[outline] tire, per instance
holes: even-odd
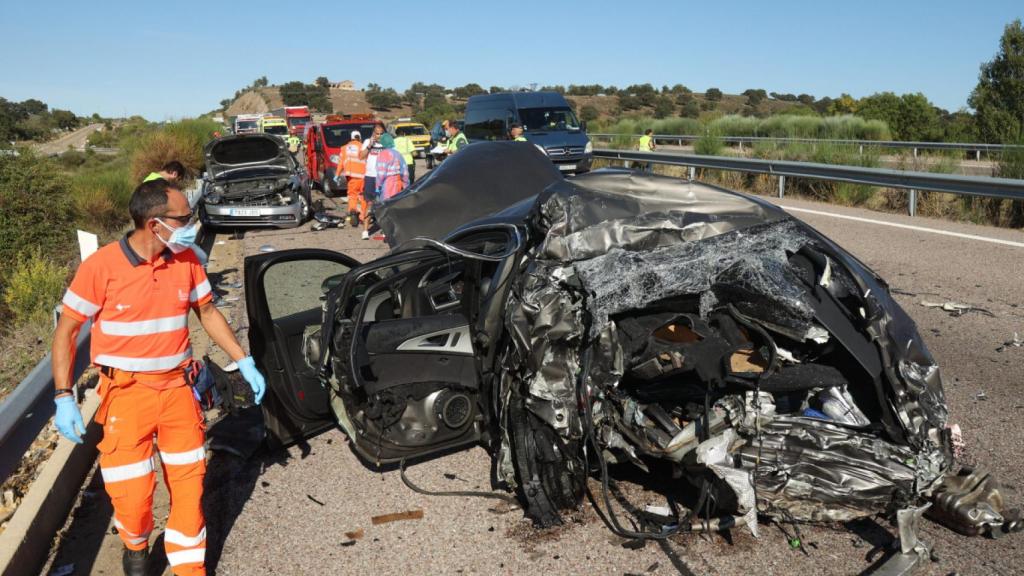
[[[527,409],[524,398],[514,393],[509,408],[509,437],[514,468],[518,486],[517,491],[525,512],[539,528],[562,524],[561,511],[576,508],[582,500],[586,477],[579,447],[575,442],[566,443],[557,432]]]

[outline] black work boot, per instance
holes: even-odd
[[[127,548],[124,549],[122,563],[125,576],[145,576],[149,555],[148,547],[138,551],[134,551]]]

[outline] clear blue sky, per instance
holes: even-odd
[[[13,100],[33,98],[83,114],[114,116],[137,114],[160,120],[204,113],[262,74],[275,84],[325,75],[332,80],[351,79],[361,88],[371,81],[400,90],[419,80],[453,86],[474,82],[484,85],[599,83],[625,86],[632,83],[683,84],[698,92],[712,86],[734,94],[753,87],[771,91],[836,96],[844,91],[858,97],[880,91],[923,92],[938,106],[953,110],[963,107],[977,79],[979,64],[995,55],[1004,25],[1024,15],[1024,1],[864,0],[854,2],[764,1],[561,2],[557,0],[496,2],[386,1],[237,2],[237,8],[210,1],[151,2],[123,1],[45,3],[4,0],[0,6],[0,37],[4,38],[0,72],[0,96]]]

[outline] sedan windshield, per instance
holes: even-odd
[[[576,117],[572,110],[567,107],[559,107],[555,108],[519,108],[519,114],[522,126],[525,131],[579,131],[580,127]]]

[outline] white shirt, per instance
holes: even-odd
[[[377,156],[379,152],[384,147],[378,143],[374,143],[373,149],[370,152],[366,159],[365,166],[365,177],[369,177],[376,178],[377,174]],[[368,139],[362,144],[361,150],[366,150],[374,140]]]

